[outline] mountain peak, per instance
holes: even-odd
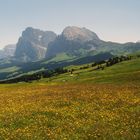
[[[43,59],[45,56],[49,43],[54,41],[57,35],[54,32],[50,31],[43,31],[39,29],[36,29],[31,27],[27,27],[22,33],[22,35],[19,39],[15,53],[15,57],[21,60],[26,61],[26,60],[29,61],[35,61],[41,59]]]
[[[52,31],[42,31],[42,30],[31,27],[27,27],[22,33],[22,36],[23,38],[31,41],[32,39],[35,40],[36,38],[37,41],[41,41],[41,37],[42,38],[45,36],[53,36],[54,37],[55,36],[56,38],[56,34]]]
[[[85,41],[96,40],[94,39],[99,40],[99,37],[93,32],[89,30],[84,27],[82,28],[74,26],[69,26],[67,27],[63,30],[62,35],[63,36],[68,40],[77,40],[85,42]]]

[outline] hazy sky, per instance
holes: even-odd
[[[26,27],[30,26],[44,30],[52,30],[60,34],[65,26],[72,25],[83,27],[86,27],[97,33],[100,38],[104,40],[109,40],[119,42],[136,41],[140,40],[140,0],[0,0],[0,48],[7,44],[16,43],[21,33]]]

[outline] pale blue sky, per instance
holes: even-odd
[[[83,27],[86,27],[97,33],[100,38],[104,40],[109,40],[119,42],[126,42],[131,41],[136,42],[134,41],[140,40],[140,0],[0,0],[0,48],[7,44],[16,43],[21,33],[26,27],[30,26],[44,30],[52,30],[60,34],[65,26],[72,25]]]

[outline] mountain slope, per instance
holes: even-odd
[[[60,56],[62,58],[64,53],[69,59],[84,57],[85,57],[96,55],[103,52],[105,53],[108,52],[114,55],[121,55],[133,53],[140,50],[140,43],[127,43],[123,44],[119,43],[109,42],[104,41],[99,38],[96,33],[93,32],[86,28],[82,28],[73,26],[69,26],[65,28],[61,34],[57,36],[54,32],[48,31],[43,31],[29,27],[25,29],[22,34],[18,41],[16,50],[15,54],[15,58],[19,61],[26,62],[37,61],[45,58],[49,60],[56,58],[56,56]]]
[[[68,56],[73,57],[79,57],[84,56],[95,55],[102,52],[109,52],[114,55],[119,55],[130,54],[140,50],[140,43],[124,43],[124,44],[112,42],[107,42],[102,40],[93,32],[88,29],[84,28],[81,28],[73,26],[71,27],[66,27],[60,35],[50,44],[49,43],[48,49],[46,53],[46,58],[50,59],[54,57],[59,54],[66,53]]]
[[[111,42],[107,42],[102,40],[93,32],[85,28],[81,28],[72,26],[73,27],[67,27],[63,30],[62,34],[58,36],[54,33],[49,31],[45,32],[37,29],[34,29],[30,27],[25,30],[19,40],[17,44],[16,52],[15,53],[15,57],[3,59],[0,60],[0,79],[2,80],[7,78],[11,78],[17,76],[27,73],[31,73],[42,70],[43,69],[47,70],[48,69],[54,69],[58,67],[63,67],[73,65],[77,65],[89,63],[93,62],[97,62],[108,59],[114,56],[126,55],[140,51],[140,44],[139,42],[135,43],[127,43],[123,44]]]
[[[119,84],[132,83],[140,83],[140,57],[138,57],[131,60],[122,62],[119,63],[109,67],[105,67],[102,71],[102,69],[96,70],[95,71],[93,67],[89,67],[88,68],[89,64],[79,65],[81,66],[75,65],[77,66],[69,66],[68,69],[74,69],[73,73],[67,73],[55,76],[51,78],[51,81],[50,80],[50,79],[42,79],[42,82],[50,81],[50,82],[60,83],[64,82],[71,83],[76,83],[81,82],[88,83],[92,82],[93,83],[115,83]]]
[[[49,61],[45,59],[40,61],[32,62],[20,63],[22,62],[12,59],[14,60],[8,59],[4,59],[0,61],[0,80],[11,78],[17,77],[17,76],[30,73],[34,73],[38,71],[46,70],[50,70],[62,67],[64,67],[72,65],[79,65],[94,62],[92,63],[101,61],[106,60],[113,57],[114,56],[109,53],[101,53],[93,56],[89,56],[78,58],[69,59],[71,58],[66,59],[66,55],[64,60],[59,56],[60,58],[53,59],[49,60]],[[58,61],[55,60],[57,59]]]
[[[56,65],[51,64],[46,66],[49,69],[43,69],[39,71],[27,73],[23,74],[25,75],[20,75],[16,77],[11,78],[7,80],[0,81],[2,83],[6,83],[25,82],[31,82],[34,80],[40,80],[40,78],[42,82],[56,82],[60,83],[64,82],[71,83],[80,82],[107,83],[119,83],[117,84],[124,83],[130,83],[128,82],[135,83],[140,82],[140,75],[139,77],[140,71],[140,57],[138,56],[128,57],[120,56],[122,57],[117,57],[110,59],[106,61],[100,61],[96,63],[92,62],[93,63],[81,63],[85,60],[84,59],[81,61],[77,60],[72,62],[66,63],[59,63],[61,62],[56,63]],[[97,57],[93,58],[91,59],[97,59]],[[64,69],[61,68],[65,65]],[[90,61],[89,57],[87,60]],[[117,59],[119,61],[114,61]]]
[[[63,30],[62,34],[57,37],[55,41],[50,44],[49,43],[48,49],[46,55],[47,58],[55,57],[57,54],[62,53],[66,53],[70,56],[74,56],[78,57],[80,56],[87,55],[87,53],[95,49],[97,46],[101,41],[97,35],[93,32],[85,28],[73,27],[67,27]],[[95,43],[92,43],[93,42]]]

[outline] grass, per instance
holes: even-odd
[[[140,140],[140,59],[134,59],[134,60],[123,62],[107,68],[103,70],[94,71],[90,68],[83,70],[77,70],[72,75],[68,73],[56,76],[49,79],[43,79],[38,82],[34,82],[29,84],[25,83],[0,85],[0,140],[48,140],[92,140],[96,139],[103,140]],[[74,66],[73,66],[70,68],[79,68]]]
[[[0,69],[0,73],[4,73],[5,71],[5,73],[12,72],[10,73],[15,72],[18,70],[19,70],[19,68],[15,66],[11,67],[5,68],[4,69]]]
[[[117,85],[103,84],[93,84],[62,84],[51,85],[29,84],[10,85],[5,85],[1,86],[0,91],[0,133],[0,139],[8,139],[12,140],[21,139],[34,139],[38,140],[47,139],[71,139],[69,140],[78,139],[128,139],[126,140],[138,139],[140,138],[139,131],[140,122],[139,118],[140,106],[140,97],[139,99],[140,88],[139,84],[125,84],[121,86]]]
[[[57,55],[52,59],[44,62],[42,63],[45,64],[46,64],[50,62],[54,62],[65,61],[67,60],[67,62],[73,60],[75,58],[73,56],[69,56],[69,55],[65,53],[61,53]]]

